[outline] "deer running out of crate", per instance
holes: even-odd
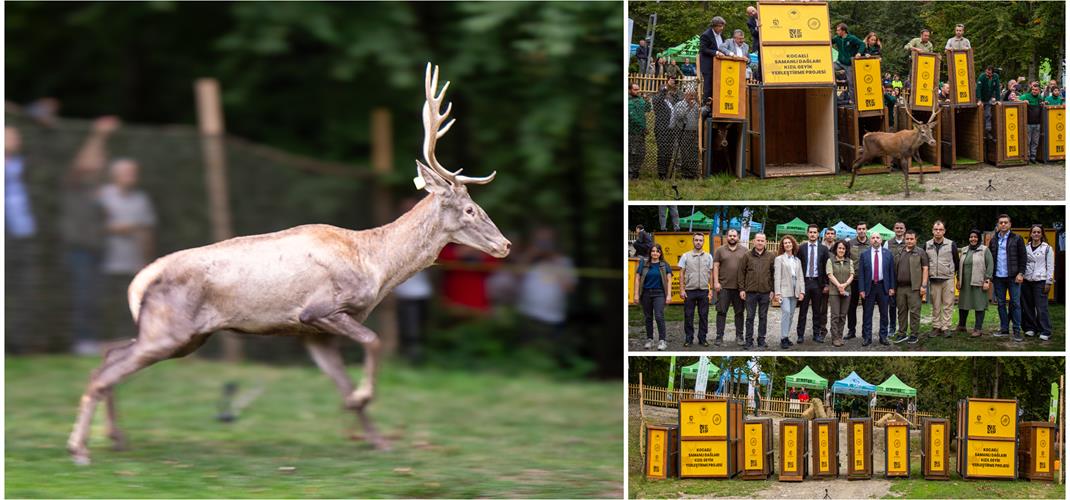
[[[914,123],[911,128],[893,133],[883,132],[870,132],[865,134],[862,139],[862,145],[859,149],[859,155],[852,165],[852,174],[848,188],[852,188],[860,166],[873,159],[888,156],[898,163],[903,173],[904,179],[905,197],[910,197],[909,184],[909,173],[908,162],[912,157],[920,163],[921,159],[917,152],[924,143],[934,147],[937,141],[933,134],[933,125],[940,112],[938,101],[935,96],[937,91],[934,87],[932,98],[934,102],[930,117],[927,122],[916,121],[909,109],[906,113]],[[919,182],[924,184],[924,168],[919,168]]]
[[[357,413],[369,441],[379,448],[388,447],[365,411],[374,394],[375,376],[380,354],[380,341],[376,333],[361,323],[394,287],[433,263],[447,242],[467,245],[501,258],[508,255],[511,245],[482,208],[470,198],[465,184],[488,184],[496,174],[474,179],[444,168],[435,158],[435,145],[454,122],[444,123],[452,107],[439,112],[449,81],[438,91],[438,68],[428,64],[425,74],[424,134],[423,153],[425,164],[417,161],[417,170],[429,195],[393,223],[361,232],[325,225],[306,225],[268,234],[233,238],[207,246],[180,251],[158,259],[136,275],[128,290],[129,308],[138,327],[138,337],[105,353],[102,365],[91,374],[67,447],[76,464],[89,464],[89,453],[86,443],[95,407],[102,398],[106,400],[108,434],[118,448],[125,442],[116,425],[113,387],[130,375],[159,361],[185,356],[200,347],[214,331],[227,330],[243,334],[301,336],[316,364],[332,379],[343,398],[345,407]],[[345,369],[338,341],[344,336],[361,344],[365,352],[363,376],[356,390]]]

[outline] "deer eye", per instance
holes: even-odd
[[[470,206],[465,209],[465,213],[468,215],[474,215],[475,212],[473,207]]]

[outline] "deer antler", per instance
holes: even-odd
[[[492,181],[496,175],[496,171],[485,177],[470,177],[459,175],[463,169],[452,172],[442,166],[435,157],[434,149],[438,139],[445,135],[456,120],[452,119],[443,125],[452,108],[452,103],[447,104],[445,111],[440,113],[440,108],[446,91],[450,85],[448,80],[439,92],[438,83],[439,68],[435,65],[432,72],[432,64],[428,62],[425,73],[425,88],[426,100],[423,110],[423,120],[425,132],[423,147],[424,158],[427,163],[435,172],[448,181],[455,185],[471,184],[486,184]]]
[[[928,125],[932,123],[936,118],[940,110],[938,109],[939,105],[938,92],[938,87],[934,85],[933,94],[933,105],[930,117],[927,122],[924,123],[918,120],[913,117],[913,113],[908,113],[908,115],[912,121],[919,125]]]

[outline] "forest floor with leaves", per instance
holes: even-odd
[[[75,467],[64,448],[89,371],[99,365],[99,359],[64,356],[7,357],[6,361],[5,495],[17,498],[96,497],[100,498],[409,497],[619,497],[624,495],[621,465],[621,383],[562,380],[522,371],[506,373],[453,371],[431,368],[406,368],[399,362],[386,362],[370,412],[394,449],[380,453],[361,438],[355,415],[344,411],[333,384],[313,366],[277,367],[258,364],[228,364],[189,358],[159,363],[116,388],[120,424],[129,442],[128,451],[113,452],[105,435],[103,408],[98,408],[90,439],[92,465]],[[242,391],[264,390],[232,424],[215,420],[223,381],[239,381]],[[359,366],[349,370],[356,380]]]
[[[886,174],[859,175],[853,188],[846,187],[850,179],[849,174],[761,179],[751,176],[740,179],[733,176],[718,175],[699,180],[677,179],[677,186],[682,200],[865,200],[956,200],[979,201],[1022,200],[1063,200],[1065,191],[1065,162],[1000,168],[985,164],[961,169],[943,169],[940,173],[926,174],[924,184],[919,183],[919,175],[910,175],[911,197],[906,199],[903,192],[903,177],[898,169]],[[628,196],[629,200],[672,200],[677,198],[670,182],[657,179],[651,161],[647,161],[639,179],[628,182]],[[990,180],[993,189],[988,189]]]
[[[823,344],[812,341],[812,322],[808,316],[804,343],[785,350],[780,348],[780,308],[770,306],[767,318],[766,349],[753,351],[774,352],[815,351],[892,351],[1062,351],[1065,345],[1064,318],[1065,305],[1049,305],[1049,313],[1054,332],[1048,341],[1042,341],[1036,336],[1023,336],[1024,342],[1015,342],[1010,337],[996,338],[992,334],[999,330],[999,317],[995,306],[990,306],[984,318],[984,336],[973,339],[966,334],[956,334],[951,338],[927,336],[932,330],[932,305],[925,302],[922,306],[920,325],[920,340],[917,344],[901,343],[884,346],[878,342],[879,313],[874,310],[873,341],[870,346],[862,347],[861,331],[862,307],[857,308],[858,322],[856,338],[849,340],[840,348],[833,347],[829,335]],[[708,348],[695,344],[687,348],[683,346],[684,336],[683,305],[669,305],[665,310],[668,351],[741,351],[742,347],[737,346],[732,311],[727,318],[723,345],[719,347],[713,344],[716,334],[716,313],[712,305],[709,314]],[[629,351],[648,351],[642,347],[646,338],[643,314],[638,305],[630,305],[628,309],[629,315],[628,337]],[[799,313],[797,308],[789,335],[791,341],[796,342],[796,329]],[[958,309],[952,312],[952,326],[958,325]],[[972,330],[974,318],[972,313],[968,316],[967,328]],[[654,334],[655,346],[658,335],[655,324]],[[696,311],[694,320],[697,328],[698,316]],[[895,335],[890,333],[889,342]]]

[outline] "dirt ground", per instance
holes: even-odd
[[[911,195],[911,199],[939,200],[967,200],[971,201],[994,200],[1063,200],[1065,193],[1065,163],[999,168],[985,164],[975,167],[953,170],[944,168],[939,174],[925,174],[925,193]],[[861,191],[838,196],[839,200],[904,200],[903,194],[878,195],[871,192]],[[902,176],[901,171],[894,170],[889,175]],[[918,176],[912,174],[911,179],[916,180]],[[994,190],[987,189],[990,182]]]

